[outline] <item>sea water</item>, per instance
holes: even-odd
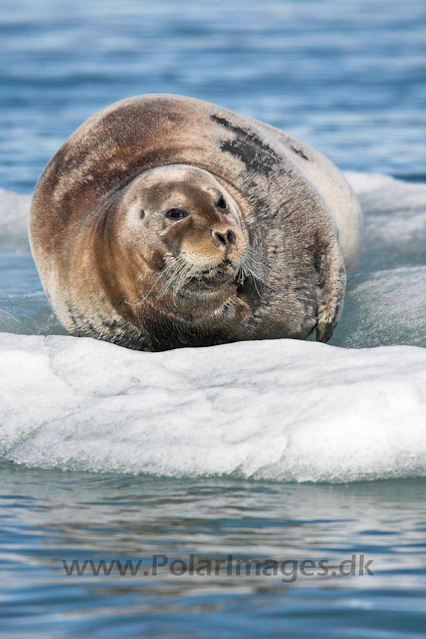
[[[0,105],[0,564],[0,631],[5,637],[144,636],[179,637],[421,637],[425,635],[426,487],[426,148],[424,144],[424,7],[422,1],[282,2],[105,2],[26,1],[2,4],[0,19],[2,101]],[[180,93],[209,100],[290,131],[320,149],[342,168],[360,200],[365,216],[364,251],[349,280],[343,317],[329,345],[286,339],[153,354],[129,351],[110,344],[67,336],[49,308],[30,254],[26,230],[31,191],[47,160],[85,118],[114,100],[146,92]],[[108,562],[140,562],[137,574],[120,575]],[[67,574],[74,560],[89,562],[83,575]],[[236,562],[252,561],[249,575]]]

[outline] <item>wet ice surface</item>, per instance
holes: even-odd
[[[412,347],[426,345],[425,295],[426,185],[405,183],[386,176],[350,173],[348,177],[360,199],[365,215],[364,251],[356,271],[349,279],[345,311],[331,343],[351,349],[291,340],[240,343],[204,349],[187,349],[155,354],[134,352],[101,342],[55,334],[64,332],[53,316],[42,291],[28,248],[26,231],[29,197],[3,193],[0,198],[3,243],[15,247],[2,250],[3,287],[0,293],[1,308],[0,371],[4,396],[0,408],[2,427],[0,446],[1,458],[29,466],[106,472],[147,473],[162,476],[222,475],[272,480],[330,482],[426,476],[426,447],[424,433],[426,405],[426,350]],[[385,345],[396,345],[390,348],[370,348]]]
[[[363,253],[354,273],[349,278],[343,317],[331,343],[340,346],[356,348],[395,344],[406,344],[426,346],[426,185],[408,183],[385,176],[348,173],[347,176],[358,196],[364,213]]]

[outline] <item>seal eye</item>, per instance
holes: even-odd
[[[169,210],[168,210],[166,214],[166,218],[167,217],[174,220],[180,220],[188,216],[188,213],[181,209],[173,208]]]
[[[227,207],[226,203],[223,197],[224,196],[221,196],[216,205],[218,208],[222,209],[226,209]]]

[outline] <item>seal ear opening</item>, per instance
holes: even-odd
[[[315,258],[315,266],[318,272],[319,278],[319,302],[317,314],[316,337],[316,341],[323,342],[328,342],[331,338],[342,313],[346,283],[346,273],[343,259],[336,238],[331,243],[325,246],[320,244],[318,246],[318,252]]]

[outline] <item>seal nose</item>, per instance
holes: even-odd
[[[213,241],[218,245],[222,244],[223,246],[227,246],[235,243],[236,239],[236,234],[230,229],[229,229],[223,233],[218,231],[212,231]]]

